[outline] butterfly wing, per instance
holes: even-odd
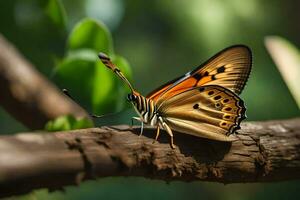
[[[240,128],[240,123],[245,117],[245,109],[243,101],[233,92],[220,86],[212,85],[196,87],[183,92],[176,95],[163,102],[157,111],[162,115],[164,121],[171,129],[188,134],[200,137],[223,141],[232,141],[231,137],[228,136],[234,132],[234,131]]]
[[[252,59],[251,54],[251,50],[247,46],[241,45],[237,45],[235,46],[229,47],[223,50],[211,58],[206,62],[198,67],[194,70],[188,73],[181,77],[175,79],[171,81],[150,93],[147,97],[155,101],[162,100],[169,98],[186,90],[193,87],[197,87],[205,85],[219,85],[228,89],[232,91],[237,94],[240,94],[246,83],[250,73],[251,69]]]

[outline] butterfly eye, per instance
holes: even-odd
[[[132,94],[128,94],[127,96],[127,100],[130,101],[136,101],[137,97],[136,96]]]

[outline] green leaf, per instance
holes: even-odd
[[[86,18],[78,23],[74,28],[71,33],[68,39],[67,48],[68,46],[69,51],[80,49],[91,49],[97,52],[103,52],[108,54],[112,54],[113,52],[112,38],[110,33],[107,28],[104,24],[98,21],[88,18]]]
[[[70,120],[73,120],[68,118],[70,117],[66,116],[62,116],[60,117],[59,117],[51,121],[50,121],[46,124],[46,128],[44,128],[48,131],[60,131],[71,130],[71,124]]]
[[[61,0],[48,0],[48,2],[45,8],[45,11],[48,16],[53,23],[57,26],[64,29],[66,28],[66,13],[62,3]]]
[[[274,61],[285,82],[287,85],[299,108],[300,110],[300,86],[299,82],[300,78],[300,53],[298,49],[292,43],[285,39],[281,37],[277,36],[269,36],[265,38],[265,45],[267,49]]]
[[[55,119],[48,122],[45,127],[45,130],[50,131],[64,131],[77,129],[88,128],[93,127],[93,122],[89,119],[85,118],[77,119],[74,117],[70,115],[64,115],[66,116],[62,116],[58,117]]]
[[[93,80],[93,87],[91,97],[92,108],[94,113],[99,114],[109,113],[116,110],[116,104],[118,100],[118,94],[115,89],[116,87],[116,78],[114,74],[105,67],[102,63],[98,61],[95,66],[96,66],[95,71],[95,76]]]
[[[56,83],[61,87],[59,88],[64,88],[68,89],[69,93],[77,100],[78,99],[81,105],[86,108],[91,108],[89,106],[93,88],[94,83],[95,69],[95,63],[98,61],[97,58],[92,59],[92,55],[89,55],[90,58],[76,57],[68,57],[63,60],[55,69],[53,78]]]
[[[82,59],[91,61],[95,62],[93,61],[100,61],[98,57],[98,53],[93,50],[89,49],[79,49],[77,50],[69,51],[66,57],[69,59]]]
[[[94,126],[93,122],[89,119],[85,118],[80,119],[76,120],[74,124],[72,126],[73,131],[75,129],[80,129],[94,127]]]

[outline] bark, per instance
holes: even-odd
[[[86,112],[74,102],[67,97],[32,66],[31,62],[30,64],[0,33],[0,88],[1,94],[0,103],[4,108],[8,112],[15,118],[27,127],[31,129],[39,129],[43,128],[46,122],[59,116],[63,115],[70,114],[78,118],[83,117],[88,117]]]
[[[242,123],[242,128],[236,136],[238,140],[231,143],[219,142],[178,133],[174,134],[176,147],[174,150],[170,148],[168,135],[162,131],[159,141],[153,144],[153,139],[156,130],[147,128],[143,136],[139,137],[139,127],[131,128],[125,125],[121,126],[95,128],[52,133],[23,133],[12,136],[0,136],[0,197],[25,193],[38,188],[60,189],[67,185],[78,184],[84,180],[110,176],[138,176],[169,181],[175,180],[184,181],[194,181],[199,180],[226,183],[269,182],[298,179],[300,178],[300,118],[295,119],[259,122],[250,122]]]

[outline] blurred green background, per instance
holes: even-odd
[[[176,0],[155,0],[149,1],[127,0],[64,0],[60,1],[36,0],[12,0],[8,1],[0,1],[0,32],[18,48],[38,69],[52,81],[56,82],[55,69],[63,63],[67,53],[69,35],[76,24],[87,16],[105,24],[112,36],[114,50],[110,50],[127,70],[128,76],[132,76],[133,84],[142,94],[146,94],[162,84],[191,70],[225,47],[235,44],[246,44],[253,50],[253,68],[249,81],[242,94],[248,108],[247,112],[248,120],[263,120],[288,118],[299,116],[299,110],[289,91],[264,46],[264,37],[270,35],[280,35],[300,47],[300,1],[258,0],[245,1],[239,0],[192,0],[188,1]],[[37,191],[19,198],[28,199],[152,199],[187,199],[191,198],[206,199],[292,199],[300,198],[298,181],[262,184],[237,184],[225,185],[214,183],[196,182],[190,183],[174,182],[168,183],[140,178],[106,178],[101,180],[85,182],[78,187],[67,187],[66,192],[56,192],[48,194],[45,190]],[[97,121],[97,125],[108,124],[130,123],[130,118],[133,114],[132,110],[124,108],[125,98],[118,98],[125,95],[123,89],[115,98],[117,106],[108,105],[108,110],[96,109],[77,93],[72,94],[87,108],[101,114],[124,110],[110,119],[104,119]],[[13,133],[28,130],[0,108],[0,125],[2,134]],[[53,2],[58,2],[59,10],[51,8]],[[121,54],[128,62],[119,59]],[[103,83],[98,88],[109,87]],[[99,77],[100,84],[105,77]],[[82,73],[74,71],[74,75]]]

